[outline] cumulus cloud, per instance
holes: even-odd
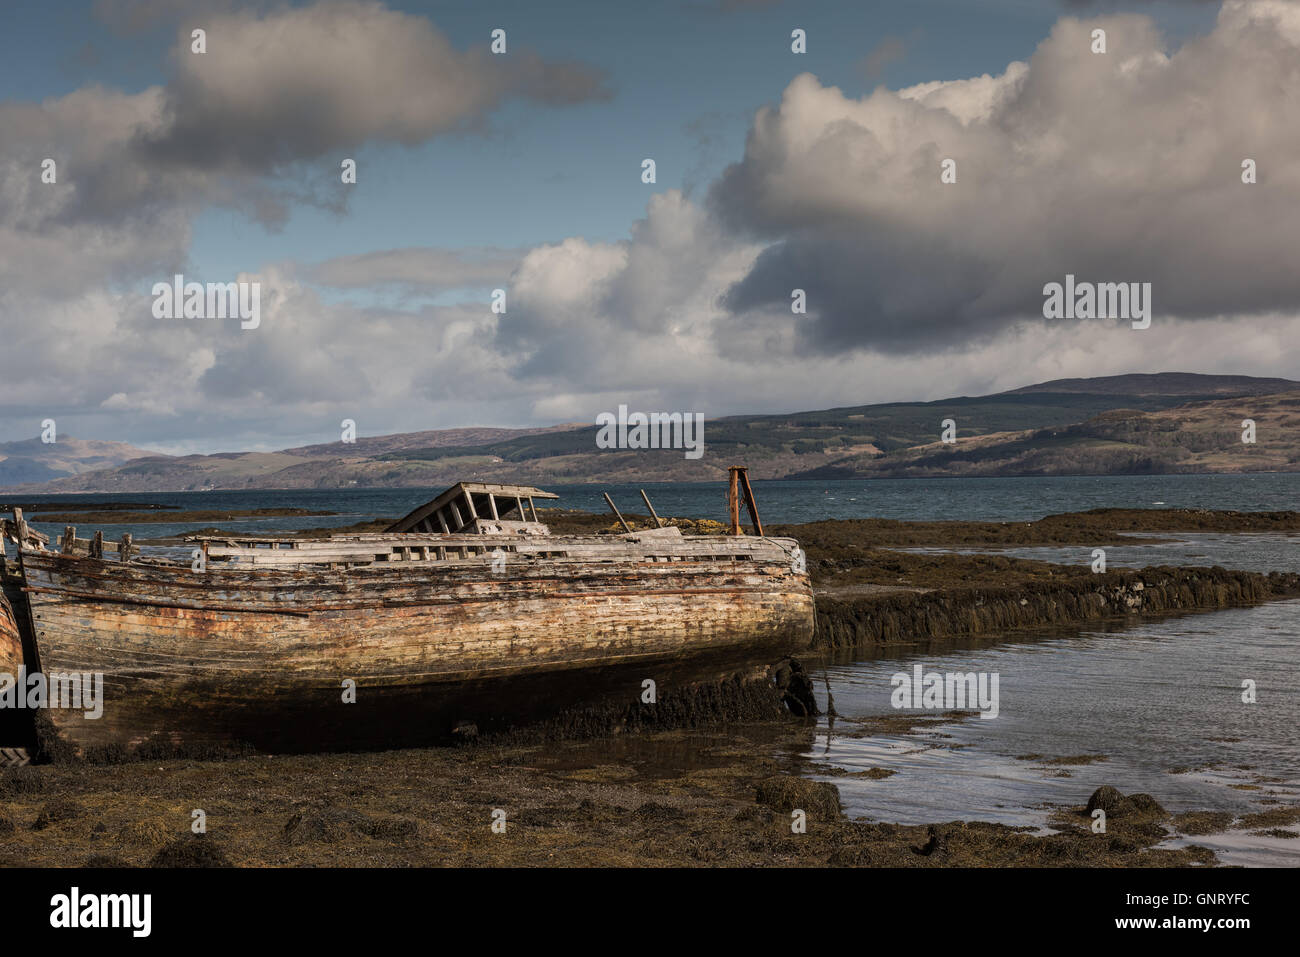
[[[895,352],[947,347],[986,339],[1029,317],[1041,316],[1044,284],[1072,273],[1084,280],[1152,282],[1156,315],[1192,318],[1261,313],[1300,307],[1300,278],[1291,252],[1300,240],[1300,220],[1288,213],[1300,196],[1300,125],[1279,120],[1295,114],[1291,91],[1300,83],[1300,5],[1228,0],[1212,32],[1168,53],[1151,19],[1136,15],[1060,20],[1029,61],[995,76],[930,84],[853,99],[806,73],[792,81],[778,106],[758,111],[742,159],[727,170],[710,195],[712,209],[733,230],[772,242],[725,300],[734,314],[788,307],[791,288],[807,289],[810,315],[798,335],[802,349],[825,352],[860,346]],[[1242,185],[1241,162],[1248,157],[1259,163],[1259,185]],[[1107,31],[1108,53],[1092,54],[1090,34],[1097,26]],[[940,163],[950,157],[957,163],[957,183],[940,183]]]
[[[427,19],[355,0],[331,0],[311,6],[285,9],[264,15],[232,14],[205,20],[207,53],[191,53],[189,33],[182,28],[172,55],[173,78],[167,87],[165,128],[147,142],[154,155],[201,167],[232,167],[261,171],[371,141],[417,144],[437,134],[473,127],[511,95],[549,104],[567,104],[608,95],[600,73],[578,63],[550,62],[525,49],[494,57],[485,45],[459,52]]]
[[[25,420],[62,411],[80,416],[85,430],[109,420],[108,432],[193,428],[225,432],[241,417],[281,428],[266,404],[280,402],[286,415],[299,414],[332,396],[385,397],[390,377],[374,349],[400,354],[414,338],[456,323],[443,312],[404,318],[360,310],[333,311],[292,280],[293,268],[268,267],[263,307],[274,317],[258,347],[239,337],[239,331],[191,321],[160,327],[139,289],[191,266],[188,253],[195,217],[214,204],[235,207],[268,224],[281,223],[295,203],[320,202],[303,162],[332,150],[388,141],[407,144],[482,126],[488,114],[512,96],[557,106],[606,95],[601,74],[579,64],[550,61],[513,44],[507,57],[456,49],[429,21],[371,3],[346,0],[296,7],[161,0],[136,5],[102,0],[96,13],[115,30],[130,34],[174,22],[177,42],[166,83],[130,93],[94,85],[39,102],[0,100],[0,331],[7,363],[0,381],[0,407]],[[345,257],[302,270],[305,278],[344,287],[399,285],[430,292],[510,274],[521,254],[492,249],[439,254],[426,250]],[[207,53],[189,53],[189,29],[197,24],[207,29]],[[42,182],[42,163],[53,159],[56,182]],[[416,369],[405,368],[401,385],[410,386]],[[294,177],[276,177],[296,163]]]
[[[719,311],[717,295],[727,284],[739,278],[757,247],[739,243],[724,234],[708,214],[673,189],[650,199],[646,217],[634,225],[629,240],[616,243],[593,243],[575,238],[528,253],[510,282],[510,307],[496,331],[499,348],[521,359],[516,371],[523,378],[558,376],[584,381],[593,392],[613,387],[644,388],[647,383],[662,382],[661,362],[680,363],[684,352],[695,353],[688,363],[696,375],[708,376],[698,364]]]
[[[1257,370],[1261,375],[1294,373],[1279,345],[1300,330],[1300,318],[1283,314],[1260,316],[1246,329],[1231,319],[1202,321],[1192,342],[1176,334],[1173,321],[1159,319],[1146,339],[1118,324],[1016,324],[960,350],[931,349],[903,355],[856,347],[832,356],[801,348],[801,323],[790,315],[788,291],[779,308],[733,313],[727,307],[727,293],[763,259],[765,244],[738,238],[720,228],[706,211],[672,190],[653,198],[626,242],[595,243],[573,238],[529,252],[511,280],[509,312],[498,320],[492,351],[509,360],[509,381],[536,421],[586,420],[623,402],[642,408],[705,410],[710,413],[783,410],[998,391],[1045,379],[1110,374],[1139,370]]]
[[[16,234],[0,244],[17,252],[26,243],[43,257],[42,242],[68,250],[68,259],[88,256],[87,265],[75,272],[98,276],[130,265],[132,238],[173,250],[187,245],[173,229],[209,203],[239,206],[266,222],[282,221],[290,204],[313,200],[311,184],[270,184],[264,175],[330,151],[376,142],[421,143],[437,135],[478,126],[505,99],[516,96],[543,103],[566,104],[606,95],[601,74],[579,64],[547,61],[523,49],[493,58],[484,48],[460,52],[428,20],[355,0],[333,1],[271,12],[216,13],[206,19],[207,53],[190,53],[188,25],[178,33],[169,83],[132,94],[93,86],[40,103],[0,102],[5,148],[0,161],[0,228]],[[42,183],[38,173],[45,158],[56,160],[58,184]],[[159,0],[149,16],[175,12],[186,5]],[[139,258],[155,265],[158,258],[147,248]],[[100,14],[112,19],[117,8],[110,3]]]

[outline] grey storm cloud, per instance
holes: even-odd
[[[187,25],[182,27],[172,55],[173,76],[166,89],[165,126],[143,143],[149,154],[200,168],[227,167],[262,171],[374,140],[414,145],[438,134],[474,128],[506,98],[520,97],[547,104],[570,104],[608,96],[602,73],[578,63],[545,61],[534,52],[511,47],[507,55],[492,55],[486,37],[480,46],[461,52],[426,19],[387,9],[382,4],[338,0],[254,17],[244,14],[215,17],[205,24],[207,53],[193,54]]]
[[[789,311],[792,288],[806,289],[809,315],[797,318],[802,350],[833,351],[856,346],[899,352],[978,340],[1027,318],[1042,322],[1043,286],[1072,273],[1081,280],[1152,283],[1155,317],[1196,318],[1300,309],[1300,271],[1294,268],[1300,221],[1293,213],[1300,196],[1300,124],[1293,90],[1300,88],[1300,4],[1228,0],[1212,32],[1168,53],[1151,19],[1140,14],[1060,20],[1027,63],[1012,63],[1002,75],[928,84],[852,99],[805,73],[789,84],[779,105],[758,111],[741,161],[728,168],[710,192],[709,207],[733,232],[771,244],[722,299],[732,313]],[[1091,31],[1106,29],[1108,53],[1091,53]],[[1242,184],[1242,161],[1258,163],[1258,184]],[[955,160],[957,183],[940,183],[941,162]]]

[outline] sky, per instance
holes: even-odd
[[[422,3],[55,0],[6,10],[0,38],[0,441],[35,437],[52,417],[62,435],[122,441],[169,453],[278,448],[336,440],[345,418],[363,435],[448,427],[587,423],[616,407],[720,416],[988,393],[1054,378],[1166,370],[1299,377],[1300,271],[1294,268],[1300,233],[1300,5],[1287,1],[932,0],[868,3],[719,0]],[[1065,279],[1150,284],[1151,326],[1136,330],[1126,318],[1044,318],[1044,285]],[[189,282],[257,284],[259,322],[159,315],[157,288],[178,274]],[[505,52],[491,50],[493,30],[505,30]]]

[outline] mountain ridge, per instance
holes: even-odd
[[[149,453],[110,466],[53,477],[35,470],[31,481],[1,485],[16,492],[125,492],[221,489],[439,486],[459,480],[509,481],[530,484],[612,481],[695,481],[723,479],[730,464],[747,464],[752,478],[929,477],[940,475],[1088,474],[1140,471],[1300,469],[1300,382],[1287,379],[1172,372],[1054,380],[993,394],[914,402],[894,402],[787,413],[725,416],[706,422],[704,458],[690,461],[681,450],[598,450],[595,426],[569,424],[519,429],[480,427],[416,431],[266,452],[229,452],[178,457]],[[1259,437],[1254,447],[1239,448],[1231,443],[1243,418],[1257,418]],[[954,420],[958,440],[955,446],[940,442],[943,421]]]

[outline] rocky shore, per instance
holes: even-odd
[[[1206,847],[1156,848],[1171,834],[1203,834],[1208,818],[1195,812],[1174,817],[1146,796],[1095,795],[1081,783],[1074,806],[1056,809],[1051,836],[999,824],[942,822],[916,827],[847,819],[834,784],[807,778],[816,722],[788,714],[773,683],[732,681],[666,696],[653,709],[573,710],[546,724],[492,740],[468,739],[461,746],[368,754],[163,756],[125,764],[61,763],[0,771],[0,865],[273,865],[870,866],[1191,866],[1216,862]],[[886,548],[906,542],[957,547],[981,542],[1092,545],[1112,540],[1117,531],[1171,532],[1183,529],[1166,510],[1156,515],[1108,512],[1065,516],[1010,528],[983,523],[822,522],[769,530],[801,539],[817,593],[819,651],[980,639],[1005,641],[1021,629],[1215,609],[1300,595],[1300,575],[1170,567],[1092,573],[1087,564],[1065,566],[994,555],[923,554]],[[1193,530],[1288,532],[1300,528],[1300,513],[1187,513]],[[1300,821],[1300,809],[1279,806],[1266,821],[1215,816],[1214,829],[1286,827]],[[571,513],[547,517],[556,531],[603,530],[609,518]],[[1106,834],[1090,831],[1089,799],[1113,802]],[[913,720],[900,716],[888,727],[856,729],[858,734],[897,732]],[[203,811],[207,834],[191,833],[197,810]],[[492,830],[495,812],[504,813],[505,832]]]
[[[1073,806],[1060,808],[1052,823],[1055,835],[990,823],[944,822],[919,827],[851,820],[843,814],[835,784],[801,777],[813,732],[805,722],[726,726],[710,732],[666,732],[596,740],[309,756],[252,756],[226,761],[165,761],[103,767],[59,764],[0,773],[0,866],[894,866],[1185,866],[1213,864],[1216,856],[1206,847],[1157,848],[1171,833],[1203,834],[1197,815],[1172,816],[1150,797],[1101,795],[1110,808],[1106,834],[1092,833],[1088,804],[1093,794],[1081,785]],[[1216,829],[1278,827],[1300,821],[1300,809],[1282,808],[1267,815],[1214,821]],[[202,811],[206,834],[193,834],[195,811]]]

